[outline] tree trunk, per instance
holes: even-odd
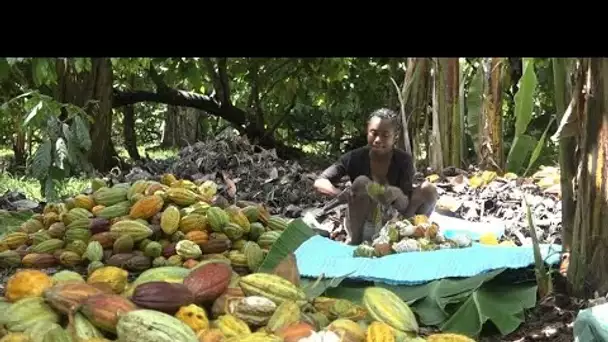
[[[125,146],[130,157],[134,160],[140,160],[141,158],[138,151],[137,140],[135,128],[135,120],[134,105],[128,105],[124,107],[123,113],[124,117],[123,124],[123,131]]]
[[[572,238],[570,262],[568,270],[568,279],[575,295],[588,296],[595,291],[604,294],[608,289],[608,221],[608,190],[606,182],[608,174],[608,108],[608,59],[602,58],[583,59],[582,71],[579,75],[587,84],[584,92],[576,92],[573,96],[578,96],[580,108],[583,108],[578,117],[574,117],[580,127],[578,169],[579,173],[576,178],[577,192],[575,215]]]
[[[202,115],[198,113],[201,111],[194,108],[175,106],[168,106],[165,116],[165,126],[162,143],[162,146],[167,147],[184,147],[195,143],[201,139],[199,120],[203,119]]]
[[[94,145],[89,154],[89,159],[94,168],[101,172],[106,172],[118,164],[117,154],[111,141],[113,81],[112,65],[109,58],[91,58],[91,69],[77,74],[73,65],[69,64],[67,59],[59,58],[56,65],[58,80],[58,90],[56,94],[56,99],[61,102],[68,103],[84,108],[94,121],[89,132]]]
[[[13,143],[14,160],[15,166],[21,166],[25,165],[26,161],[26,134],[22,127],[19,128],[15,135],[15,139]],[[18,125],[14,127],[21,127]]]
[[[441,158],[441,170],[446,166],[453,166],[460,167],[462,154],[461,149],[461,138],[460,91],[460,70],[458,58],[438,58],[434,66],[434,91],[435,95],[434,102],[434,112],[437,111],[437,117],[433,116],[433,134],[439,134],[435,139],[440,140],[441,152],[440,156],[438,152],[437,158]],[[434,168],[439,166],[435,160]]]
[[[442,75],[445,69],[445,61],[441,58],[434,58],[433,69],[432,106],[432,133],[431,144],[428,148],[431,154],[430,158],[431,166],[437,173],[441,173],[445,166],[443,149],[446,148],[445,143],[445,135],[444,131],[446,124],[442,118],[442,114],[445,113],[445,96],[444,98],[445,83]]]
[[[563,137],[559,142],[560,181],[561,185],[562,205],[562,245],[565,251],[569,251],[572,238],[573,227],[575,208],[573,182],[576,172],[575,152],[576,142],[573,137]],[[560,122],[566,110],[568,104],[571,100],[572,87],[569,77],[572,70],[572,59],[554,58],[552,60],[554,83],[555,102],[557,113],[558,122]]]
[[[501,84],[502,78],[502,69],[503,58],[485,58],[482,64],[485,77],[484,82],[484,91],[481,120],[481,131],[479,147],[480,149],[480,156],[479,165],[481,169],[498,171],[496,172],[502,172],[504,168],[504,157],[502,133],[502,88]]]
[[[424,127],[426,119],[426,115],[428,107],[430,94],[429,89],[429,84],[431,63],[428,58],[408,58],[408,69],[411,61],[414,60],[418,69],[417,74],[411,87],[405,109],[408,119],[408,123],[409,135],[411,142],[412,153],[415,159],[420,158],[422,154],[422,144],[420,140],[424,137],[428,135],[424,129],[421,132],[421,125]]]

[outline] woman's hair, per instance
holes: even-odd
[[[382,120],[386,120],[390,121],[396,132],[398,132],[400,128],[400,119],[398,113],[393,110],[386,108],[381,108],[372,112],[368,118],[369,122],[372,118],[377,117],[381,119]]]

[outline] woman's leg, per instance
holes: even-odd
[[[434,210],[439,196],[436,187],[431,183],[426,181],[413,191],[411,200],[408,205],[404,215],[406,218],[410,218],[416,215],[423,215],[430,216]]]
[[[373,181],[365,176],[358,176],[353,182],[350,189],[350,194],[348,199],[347,218],[346,230],[347,230],[349,236],[347,239],[348,244],[353,245],[361,244],[367,236],[365,236],[364,232],[366,224],[374,207],[374,203],[373,202],[367,193],[367,185]]]

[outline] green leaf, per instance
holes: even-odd
[[[534,68],[534,59],[528,58],[523,58],[523,73],[519,83],[519,88],[517,93],[514,98],[515,102],[515,115],[516,119],[515,128],[515,133],[516,137],[524,134],[532,118],[534,103],[534,95],[537,84],[537,79]]]
[[[0,81],[1,81],[8,77],[10,73],[10,66],[6,58],[0,58]]]
[[[316,235],[314,231],[300,218],[292,221],[277,240],[272,246],[264,261],[258,270],[258,272],[269,273],[273,271],[276,267],[287,255],[296,251],[298,247],[312,236]]]
[[[0,239],[6,234],[18,230],[22,224],[33,216],[34,212],[29,210],[23,211],[14,211],[0,210]]]
[[[526,176],[540,155],[542,151],[542,150],[545,146],[546,137],[549,129],[553,123],[556,117],[552,117],[550,121],[533,151],[527,166],[526,170],[523,175]]]
[[[313,281],[305,278],[301,278],[300,281],[301,286],[306,294],[307,299],[313,299],[322,295],[330,288],[337,288],[351,273],[340,277],[325,279],[321,276],[317,279]]]
[[[490,272],[467,278],[457,279],[443,279],[434,281],[423,285],[413,286],[395,286],[379,283],[376,286],[387,288],[396,294],[406,302],[411,305],[413,310],[417,313],[420,318],[420,322],[425,325],[440,325],[450,317],[450,313],[445,309],[448,304],[458,304],[464,301],[485,283],[493,279],[506,269],[499,269]]]
[[[31,167],[30,167],[33,177],[40,180],[44,179],[49,173],[52,162],[52,149],[53,145],[50,139],[45,139],[43,143],[39,145],[39,146],[33,156]]]
[[[92,142],[90,137],[89,130],[87,123],[79,116],[74,117],[74,122],[72,126],[73,137],[76,138],[79,144],[85,151],[89,151],[92,146]]]
[[[537,141],[534,137],[524,134],[520,136],[516,136],[511,147],[509,154],[507,158],[507,170],[516,174],[520,174],[524,166],[529,154],[533,151],[537,143]]]
[[[60,137],[56,140],[55,145],[55,157],[54,162],[55,166],[63,170],[67,168],[66,161],[68,158],[68,149],[65,140]]]
[[[503,336],[513,332],[523,321],[523,310],[533,308],[536,303],[537,285],[533,283],[513,285],[508,286],[502,285],[492,285],[485,286],[472,294],[454,313],[440,328],[442,331],[462,334],[473,337],[478,336],[482,330],[483,326],[487,321],[491,321],[498,329]]]
[[[34,119],[38,114],[42,108],[43,108],[44,104],[43,100],[40,100],[32,109],[25,119],[23,125],[26,126],[30,123],[30,121]]]

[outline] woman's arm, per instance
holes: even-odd
[[[332,165],[322,172],[318,179],[315,180],[314,187],[316,191],[322,194],[332,196],[336,196],[341,193],[341,190],[335,187],[334,184],[338,182],[343,176],[347,174],[348,153],[343,156]]]

